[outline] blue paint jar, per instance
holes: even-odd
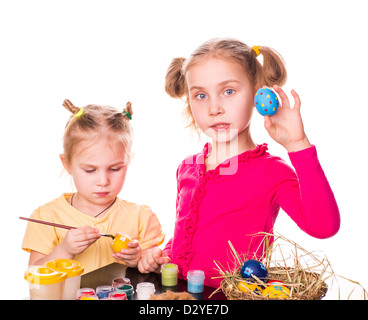
[[[190,270],[187,275],[188,285],[188,292],[193,293],[200,293],[204,291],[204,280],[205,276],[203,271],[201,270]]]
[[[108,297],[109,293],[114,291],[114,288],[111,286],[107,285],[103,285],[96,288],[96,295],[97,295],[99,299],[106,298]]]

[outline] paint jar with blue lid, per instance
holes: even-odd
[[[97,295],[99,299],[106,298],[108,298],[109,293],[114,291],[115,290],[113,286],[107,285],[101,285],[103,286],[98,286],[96,289],[96,295]]]
[[[204,291],[204,280],[205,278],[204,271],[200,270],[191,270],[187,272],[188,288],[188,292],[193,293],[200,293]]]

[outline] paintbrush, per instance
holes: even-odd
[[[38,223],[50,226],[59,227],[57,228],[62,228],[70,230],[71,229],[76,229],[76,227],[69,226],[55,223],[45,221],[34,219],[22,217],[19,217],[19,219],[26,220],[32,222]],[[101,233],[100,231],[100,234],[101,236],[110,237],[113,239],[116,237],[111,234],[105,233]]]

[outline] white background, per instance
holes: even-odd
[[[78,1],[15,1],[0,2],[0,66],[1,216],[0,249],[1,299],[22,299],[28,296],[28,286],[23,277],[28,261],[28,254],[20,249],[27,222],[18,219],[19,216],[28,216],[39,206],[72,189],[70,179],[63,173],[59,157],[62,150],[62,135],[69,114],[62,106],[63,99],[68,98],[78,107],[91,103],[111,105],[123,109],[127,100],[133,102],[135,139],[134,144],[135,156],[128,171],[126,182],[120,196],[134,202],[150,205],[159,217],[168,240],[172,234],[174,225],[176,189],[175,170],[183,158],[202,149],[203,144],[190,129],[185,129],[186,124],[182,116],[183,102],[168,97],[164,91],[164,80],[166,69],[173,57],[188,56],[195,48],[208,39],[216,37],[235,37],[251,45],[264,45],[272,47],[281,53],[286,61],[289,76],[285,90],[296,89],[302,100],[302,114],[308,139],[317,146],[319,158],[337,199],[341,213],[342,224],[339,233],[330,239],[318,240],[303,233],[284,213],[280,213],[275,230],[309,250],[320,250],[330,261],[336,273],[357,281],[368,289],[366,226],[367,228],[367,134],[368,98],[366,89],[368,71],[366,46],[368,25],[364,1],[315,0],[303,1],[273,0],[254,1],[218,0],[154,1]],[[286,151],[269,138],[263,126],[262,117],[254,112],[251,132],[256,143],[268,142],[270,152],[288,160]],[[341,288],[343,298],[350,292],[342,281]],[[328,298],[335,299],[337,287],[331,289]]]

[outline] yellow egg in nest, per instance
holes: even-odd
[[[253,292],[257,294],[262,294],[262,288],[257,283],[250,281],[240,281],[237,286],[239,290],[244,292],[247,293]]]
[[[121,234],[117,234],[114,239],[112,243],[112,247],[113,251],[117,253],[121,251],[123,249],[128,249],[130,248],[126,245],[130,242],[132,242],[132,240],[127,234],[123,233]]]
[[[273,298],[287,299],[290,295],[290,291],[287,287],[279,285],[270,285],[263,290],[262,295],[266,297]]]

